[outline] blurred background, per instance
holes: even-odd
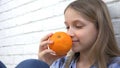
[[[63,12],[64,14],[64,10],[69,3],[73,1],[74,0],[0,0],[0,61],[2,61],[7,67],[8,68],[14,68],[17,64],[26,59],[30,59],[33,58],[37,59],[38,57],[37,55],[41,38],[45,35],[51,32],[61,31],[65,31],[64,19]],[[107,5],[109,9],[113,24],[117,41],[119,46],[120,46],[120,0],[104,0]]]

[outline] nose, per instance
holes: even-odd
[[[67,34],[71,36],[72,38],[74,35],[74,31],[72,29],[68,29],[67,32]]]

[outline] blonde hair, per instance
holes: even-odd
[[[89,56],[90,62],[94,62],[97,67],[98,68],[107,68],[107,65],[109,61],[112,57],[120,56],[120,52],[118,47],[116,41],[113,28],[110,16],[108,10],[108,9],[105,3],[101,0],[77,0],[73,2],[68,5],[64,12],[65,13],[68,8],[71,8],[81,14],[82,14],[83,17],[90,21],[94,22],[95,25],[97,30],[98,30],[98,36],[89,53]],[[65,64],[65,68],[69,68],[69,64],[71,63],[72,59],[74,59],[81,54],[77,53],[70,52],[68,56],[67,55],[68,59]],[[96,61],[91,61],[94,59]]]

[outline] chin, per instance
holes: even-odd
[[[72,51],[75,53],[79,52],[79,50],[74,48],[72,48]]]

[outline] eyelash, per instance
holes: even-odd
[[[66,29],[69,29],[69,26],[66,26]]]
[[[80,29],[83,27],[81,26],[74,26],[75,28]],[[66,25],[66,29],[69,29],[71,27],[67,26]]]
[[[77,28],[82,28],[82,26],[74,26]]]

